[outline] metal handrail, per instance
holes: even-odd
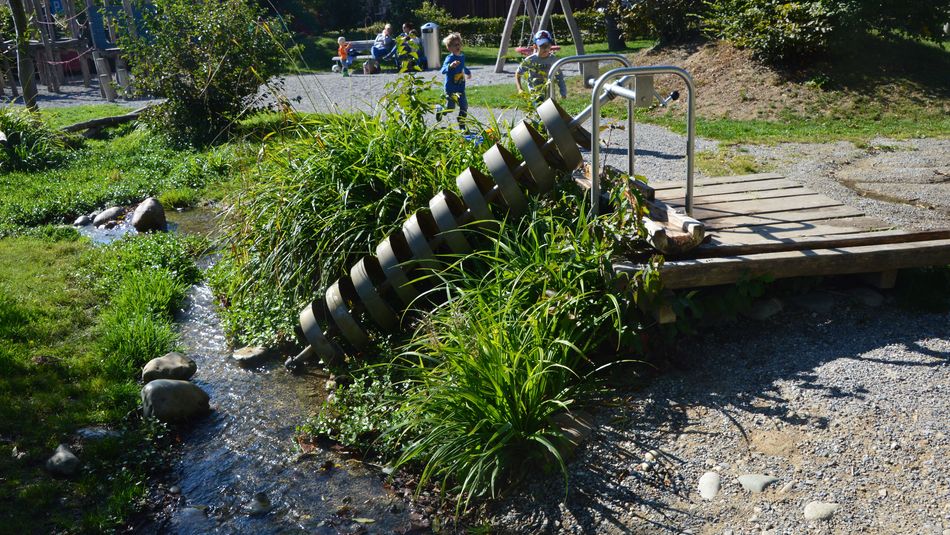
[[[585,63],[589,61],[611,60],[616,61],[622,64],[626,67],[632,67],[632,64],[628,58],[620,54],[606,53],[600,53],[598,54],[576,55],[558,59],[549,70],[548,80],[552,82],[564,65],[575,63]],[[629,146],[633,147],[634,137],[634,106],[633,101],[628,101],[628,124],[627,129]],[[587,119],[587,115],[592,111],[592,107],[589,107],[584,110],[576,117],[575,122],[581,123]],[[549,95],[552,100],[556,100],[557,91],[553,83],[549,83]],[[628,173],[633,177],[633,160],[628,158]],[[600,98],[605,102],[613,97],[605,93]],[[621,80],[622,85],[627,80]]]
[[[591,112],[591,192],[592,212],[595,216],[598,212],[600,191],[599,176],[598,172],[600,155],[599,137],[601,92],[611,97],[619,96],[628,99],[628,106],[632,106],[637,93],[619,84],[607,84],[610,80],[624,76],[643,74],[671,74],[679,76],[685,82],[688,89],[687,118],[687,178],[685,208],[687,214],[692,216],[695,121],[694,107],[695,103],[695,90],[693,82],[688,72],[681,68],[672,66],[642,66],[640,67],[622,67],[606,72],[597,79],[593,89],[590,108]],[[628,151],[628,168],[630,179],[634,180],[634,142],[632,125],[634,121],[634,114],[628,110],[628,117],[630,136]]]

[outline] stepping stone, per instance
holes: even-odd
[[[807,504],[804,508],[804,513],[805,519],[810,521],[819,520],[825,520],[831,517],[839,508],[839,504],[826,502],[812,501]]]
[[[707,472],[699,479],[698,488],[699,492],[702,498],[706,500],[711,500],[715,498],[721,487],[721,478],[719,474],[715,472]]]
[[[778,478],[771,476],[759,474],[746,474],[738,477],[738,481],[745,490],[755,493],[760,493],[764,491],[766,487],[778,481]]]

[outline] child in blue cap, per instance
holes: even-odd
[[[527,74],[526,80],[527,88],[533,92],[540,91],[548,82],[548,75],[551,67],[557,59],[552,54],[553,37],[547,30],[540,30],[534,36],[534,42],[535,52],[523,60],[516,73],[516,86],[519,93],[525,90],[522,84],[522,77]],[[566,97],[566,86],[562,73],[557,73],[557,81],[561,97]]]

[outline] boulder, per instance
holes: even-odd
[[[251,368],[259,365],[269,358],[271,353],[268,349],[263,347],[247,346],[233,352],[232,357],[241,368]]]
[[[69,477],[75,474],[79,467],[80,461],[65,445],[60,444],[57,448],[53,456],[48,459],[46,463],[46,469],[52,474],[56,476]]]
[[[181,422],[205,415],[210,412],[209,395],[197,386],[187,381],[167,379],[156,379],[145,385],[141,392],[143,412],[146,417],[153,417],[166,423]]]
[[[182,354],[177,352],[171,352],[163,356],[153,359],[144,366],[142,374],[142,379],[143,383],[148,383],[154,380],[163,379],[188,380],[193,376],[197,369],[197,365],[193,360]]]
[[[89,216],[83,215],[77,218],[73,223],[73,226],[79,227],[89,225],[93,220]]]
[[[151,197],[146,199],[137,206],[131,217],[131,223],[136,230],[141,233],[155,231],[167,231],[167,225],[165,213],[162,205],[157,199]]]
[[[110,221],[116,220],[124,214],[124,209],[121,207],[111,207],[97,214],[93,220],[93,224],[96,226],[104,225]]]

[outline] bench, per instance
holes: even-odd
[[[354,62],[374,59],[370,52],[375,41],[373,40],[361,40],[359,41],[350,41],[349,43],[352,54],[354,54],[353,58]],[[341,64],[342,60],[341,56],[333,56],[332,61],[336,64]]]

